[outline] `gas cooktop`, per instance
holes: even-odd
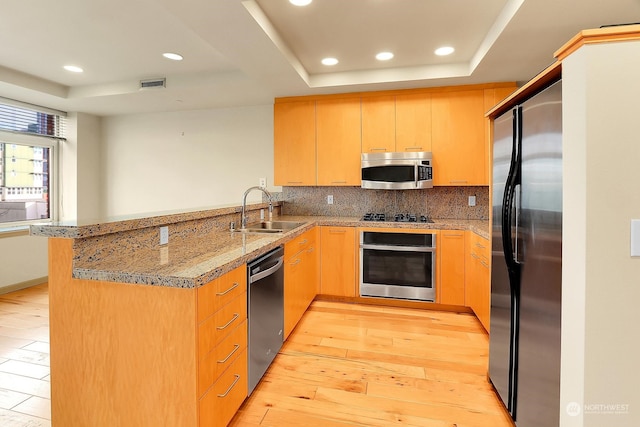
[[[375,222],[413,222],[430,223],[434,222],[425,215],[420,215],[405,213],[396,214],[391,218],[387,219],[386,214],[382,213],[367,213],[363,216],[362,221]]]

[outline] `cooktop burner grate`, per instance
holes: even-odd
[[[434,222],[425,215],[419,215],[406,213],[394,214],[391,219],[387,219],[386,214],[382,213],[365,213],[361,221],[374,222],[413,222],[430,223]]]

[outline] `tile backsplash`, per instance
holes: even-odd
[[[472,187],[437,187],[429,189],[415,190],[374,190],[357,187],[283,187],[282,196],[283,203],[282,213],[286,215],[313,215],[358,217],[368,212],[383,213],[389,216],[398,213],[410,213],[440,219],[468,219],[489,220],[489,189],[486,185]],[[476,196],[476,206],[470,207],[468,203],[469,196]],[[328,195],[333,195],[333,205],[327,204]]]

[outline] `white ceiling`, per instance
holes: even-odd
[[[640,21],[640,0],[315,0],[305,8],[292,6],[286,0],[0,0],[0,96],[64,110],[106,115],[269,104],[274,97],[506,81],[527,81],[553,61],[553,52],[582,29]],[[139,90],[139,80],[166,77],[166,88]],[[433,49],[443,45],[455,46],[457,52],[446,58],[433,56]],[[372,57],[381,50],[394,51],[395,58],[382,64]],[[181,53],[185,59],[179,62],[169,61],[160,55],[167,51]],[[335,55],[340,63],[330,68],[320,65],[321,58]],[[67,64],[82,66],[86,72],[76,75],[62,69]]]

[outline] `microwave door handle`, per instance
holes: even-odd
[[[415,188],[418,188],[419,182],[419,163],[417,160],[414,164],[414,174]]]

